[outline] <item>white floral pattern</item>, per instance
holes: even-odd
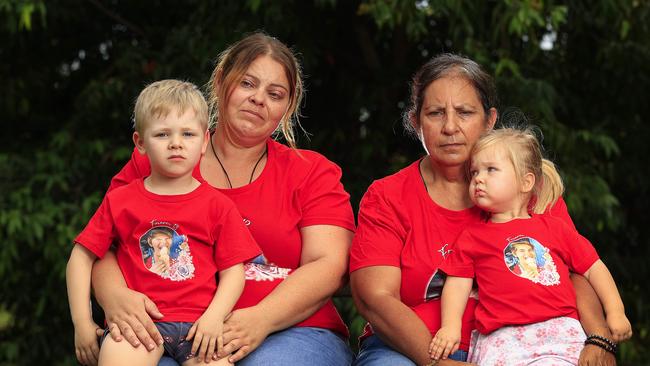
[[[489,334],[483,335],[474,330],[471,340],[468,361],[483,366],[568,365],[577,365],[579,356],[584,344],[586,336],[578,320],[568,317],[560,317],[537,323],[527,325],[503,327]]]
[[[161,277],[169,279],[173,281],[181,281],[193,278],[194,276],[195,269],[192,258],[192,255],[190,254],[189,247],[182,249],[179,254],[175,261],[172,261],[168,272],[161,274]]]
[[[274,265],[254,263],[250,262],[245,264],[245,280],[264,281],[272,281],[276,279],[283,279],[287,277],[292,269],[279,267]]]

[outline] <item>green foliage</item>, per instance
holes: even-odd
[[[0,303],[2,318],[0,349],[3,359],[12,364],[22,364],[25,358],[25,347],[38,347],[41,352],[39,358],[53,360],[73,360],[71,337],[65,337],[63,342],[52,340],[56,331],[69,331],[69,319],[65,297],[65,267],[73,238],[89,217],[101,199],[101,193],[97,191],[96,180],[86,178],[90,172],[100,173],[101,162],[111,155],[106,152],[106,141],[76,141],[66,132],[60,132],[53,136],[49,145],[20,155],[0,154],[0,169],[14,179],[2,182],[0,188],[5,193],[0,199],[0,235],[13,240],[6,240],[0,255],[0,275],[3,279],[0,286],[4,295]],[[111,174],[104,174],[102,179],[108,179]]]
[[[408,80],[420,64],[439,51],[460,52],[478,61],[496,76],[503,112],[516,108],[542,129],[547,155],[558,164],[567,186],[566,199],[577,226],[594,243],[617,280],[635,331],[633,340],[621,345],[620,364],[640,364],[650,357],[650,297],[639,280],[650,276],[642,260],[650,254],[642,227],[650,227],[650,182],[644,168],[649,134],[647,92],[650,88],[650,3],[636,0],[557,1],[525,0],[458,1],[446,0],[330,0],[269,2],[225,0],[189,1],[181,6],[170,0],[139,2],[0,0],[1,63],[0,104],[6,141],[0,149],[0,232],[6,239],[0,255],[0,365],[45,363],[73,365],[72,334],[65,295],[64,272],[71,241],[98,205],[111,177],[129,157],[132,101],[144,84],[165,77],[181,78],[203,85],[208,79],[217,54],[244,33],[262,29],[293,46],[303,61],[307,89],[303,125],[313,135],[300,138],[299,145],[321,152],[343,167],[344,182],[355,206],[371,181],[401,169],[422,154],[421,144],[403,134],[400,121],[408,96]],[[349,298],[336,298],[337,305],[351,330],[353,347],[364,323]],[[508,123],[510,113],[502,113],[502,122]]]
[[[12,33],[22,30],[31,31],[33,25],[32,23],[34,18],[37,18],[44,26],[46,17],[46,7],[44,1],[24,0],[0,0],[0,19],[3,19],[7,30]]]

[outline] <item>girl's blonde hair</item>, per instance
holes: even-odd
[[[304,93],[302,74],[300,65],[292,51],[283,43],[277,39],[261,32],[257,32],[243,38],[229,47],[219,55],[216,66],[207,85],[208,102],[210,107],[210,128],[214,128],[219,121],[224,121],[225,111],[229,93],[232,89],[241,79],[251,64],[260,56],[268,56],[283,66],[289,85],[289,105],[280,122],[280,129],[286,141],[292,148],[296,148],[294,126],[300,126],[299,121],[301,101]]]
[[[561,197],[564,191],[564,186],[561,178],[553,162],[543,158],[542,149],[538,139],[531,127],[519,128],[507,127],[489,131],[477,141],[472,150],[471,156],[490,147],[496,146],[502,150],[513,165],[517,178],[520,183],[526,173],[534,173],[535,181],[529,205],[529,209],[538,214],[544,213],[548,209]]]

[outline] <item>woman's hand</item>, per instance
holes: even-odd
[[[616,360],[615,356],[611,353],[606,351],[602,348],[594,345],[587,344],[583,349],[580,354],[578,365],[581,366],[616,366]]]
[[[223,357],[231,353],[233,354],[229,359],[230,362],[234,363],[242,359],[258,347],[270,333],[270,329],[265,320],[265,317],[258,313],[258,309],[254,306],[233,311],[226,319],[224,323],[223,342],[225,346],[218,350],[218,357]]]
[[[94,263],[92,273],[92,283],[95,290],[95,296],[105,313],[106,320],[112,339],[118,342],[124,337],[132,346],[137,347],[142,342],[149,351],[155,350],[156,344],[161,345],[164,341],[150,317],[158,319],[163,317],[153,302],[147,297],[139,292],[133,291],[128,288],[120,271],[115,254],[109,250],[102,259]]]
[[[163,341],[162,337],[158,331],[151,318],[161,319],[164,315],[159,311],[154,303],[145,295],[125,287],[114,288],[111,296],[106,296],[101,305],[104,310],[108,327],[112,338],[117,342],[125,338],[132,346],[137,347],[142,343],[150,351],[154,350],[157,345],[162,345]]]

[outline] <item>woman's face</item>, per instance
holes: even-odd
[[[240,81],[232,87],[228,94],[228,98],[225,113],[225,123],[220,123],[217,128],[223,128],[225,133],[234,141],[243,146],[253,146],[263,142],[275,131],[286,112],[290,101],[290,86],[283,66],[268,56],[261,56],[252,62]]]
[[[424,147],[435,163],[442,166],[455,166],[464,164],[468,159],[472,147],[482,134],[493,127],[496,120],[496,110],[492,107],[487,116],[476,91],[472,84],[465,78],[460,76],[447,76],[434,81],[425,89],[422,107],[419,116],[420,133]]]

